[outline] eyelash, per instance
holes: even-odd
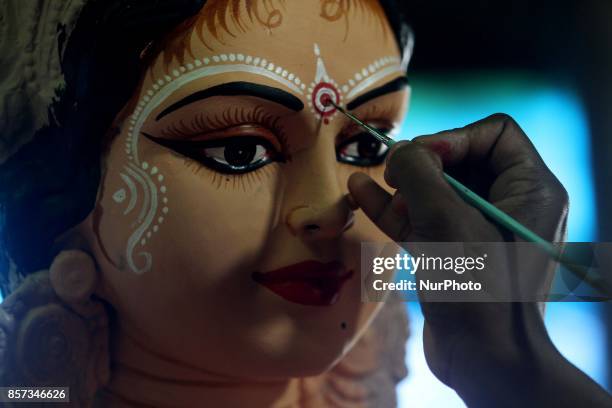
[[[263,183],[265,179],[274,175],[277,168],[273,166],[278,163],[271,163],[271,165],[264,166],[250,172],[234,174],[227,174],[221,173],[204,165],[200,162],[187,156],[184,160],[187,168],[192,168],[193,174],[198,175],[204,172],[210,179],[211,184],[218,190],[222,188],[230,188],[233,190],[242,189],[243,192],[246,192],[250,186]]]
[[[257,106],[252,109],[247,109],[240,107],[236,107],[225,110],[221,115],[217,114],[210,116],[201,112],[194,116],[187,124],[182,120],[171,124],[161,130],[161,134],[165,137],[182,139],[191,138],[199,134],[210,132],[220,132],[229,128],[238,127],[242,125],[253,124],[258,124],[271,130],[278,139],[281,146],[281,153],[286,155],[290,148],[284,129],[280,124],[281,117],[275,116],[266,112],[265,108],[261,106]]]

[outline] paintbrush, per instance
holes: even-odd
[[[589,284],[592,288],[609,297],[612,292],[608,283],[601,277],[592,276],[588,274],[589,270],[588,266],[579,265],[579,262],[569,258],[558,246],[546,240],[474,192],[450,175],[443,173],[444,178],[462,198],[466,202],[481,211],[484,215],[497,224],[510,231],[526,241],[535,243],[540,248],[555,260],[561,263],[581,280]],[[365,123],[342,107],[337,104],[330,98],[326,98],[325,103],[331,104],[340,112],[367,131],[378,140],[390,148],[397,142],[383,133]]]

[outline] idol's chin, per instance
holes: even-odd
[[[297,347],[283,355],[271,355],[259,364],[258,363],[255,371],[260,377],[277,378],[309,377],[319,375],[327,371],[334,366],[345,354],[349,343],[338,344],[332,343],[324,347]]]

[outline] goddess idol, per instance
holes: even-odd
[[[360,297],[360,243],[389,240],[347,197],[349,183],[360,182],[354,173],[365,173],[382,184],[386,147],[342,116],[330,102],[345,106],[373,127],[394,135],[407,111],[409,92],[406,71],[412,48],[411,37],[393,1],[357,0],[286,1],[280,0],[119,1],[85,0],[33,2],[1,1],[3,17],[2,64],[0,200],[2,213],[2,290],[5,297],[0,314],[0,373],[3,385],[70,387],[70,406],[155,407],[383,407],[395,405],[395,385],[405,376],[404,347],[408,332],[404,307],[397,303],[362,303]]]

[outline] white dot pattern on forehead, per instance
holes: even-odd
[[[206,58],[202,60],[196,59],[195,64],[191,62],[172,70],[172,77],[167,75],[157,81],[155,85],[146,91],[144,96],[139,102],[130,120],[130,155],[137,164],[139,161],[136,145],[139,138],[139,130],[146,119],[161,103],[165,98],[182,86],[191,81],[208,76],[231,72],[243,72],[261,75],[279,82],[298,94],[303,95],[306,86],[298,76],[278,66],[264,58],[231,53],[211,56],[212,60],[216,65],[210,65],[211,59]],[[200,67],[196,66],[199,61]]]
[[[311,111],[318,120],[325,116],[326,121],[330,119],[337,113],[336,108],[325,102],[324,99],[330,99],[339,105],[343,99],[350,100],[388,76],[394,74],[405,74],[400,58],[393,56],[387,56],[379,58],[355,72],[352,77],[348,79],[346,83],[340,86],[330,77],[325,66],[322,55],[322,51],[318,44],[314,44],[314,52],[317,66],[315,80],[308,86],[308,104]]]
[[[379,81],[392,74],[405,74],[405,71],[402,67],[400,58],[395,56],[387,56],[378,59],[355,73],[353,77],[347,81],[347,83],[342,86],[342,89],[348,99],[352,99]]]

